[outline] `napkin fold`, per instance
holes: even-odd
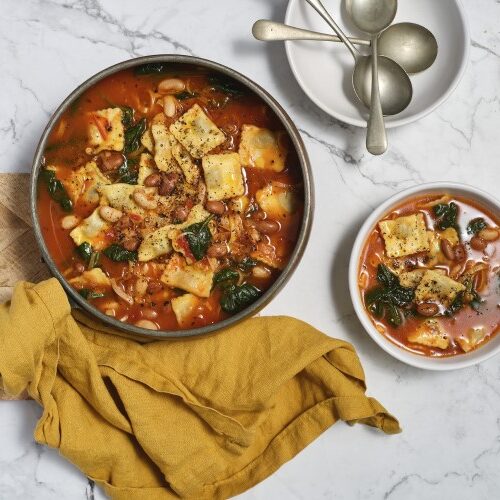
[[[353,347],[348,343],[328,337],[307,324],[289,317],[264,317],[254,318],[212,335],[157,341],[144,344],[109,333],[114,331],[76,310],[71,311],[66,295],[57,280],[51,279],[35,285],[21,281],[15,288],[12,300],[0,307],[0,385],[7,394],[16,395],[26,390],[44,409],[35,431],[35,441],[56,448],[89,477],[103,486],[110,498],[151,500],[176,498],[211,499],[226,498],[242,492],[267,477],[338,420],[374,426],[389,434],[400,432],[397,420],[376,400],[365,395],[364,373]]]

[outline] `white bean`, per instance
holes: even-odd
[[[264,279],[270,276],[271,272],[269,269],[263,266],[259,265],[256,265],[252,270],[252,275],[257,278],[260,279]]]
[[[185,88],[185,84],[182,80],[174,78],[170,78],[161,81],[158,86],[158,91],[161,93],[174,93],[183,91]]]
[[[479,230],[478,236],[484,240],[487,241],[494,241],[498,239],[499,235],[499,233],[497,229],[493,228],[485,228],[480,231]]]
[[[99,214],[102,219],[108,222],[113,223],[117,222],[122,216],[123,214],[121,211],[110,206],[101,206],[99,209]]]
[[[74,215],[66,215],[61,221],[61,225],[63,229],[67,230],[72,229],[77,226],[80,221],[80,218]]]
[[[135,326],[142,328],[153,330],[157,330],[159,329],[156,323],[147,319],[140,319],[142,320],[138,320],[135,324]]]
[[[133,196],[134,201],[142,208],[144,209],[151,210],[155,209],[157,206],[157,200],[148,198],[144,190],[140,189],[138,189],[134,191]]]
[[[177,99],[171,95],[168,95],[163,98],[163,107],[164,113],[167,117],[171,118],[175,116],[177,107]]]

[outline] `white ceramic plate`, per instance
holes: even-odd
[[[449,182],[436,182],[421,185],[410,188],[394,195],[372,212],[361,228],[355,241],[351,255],[349,267],[349,289],[355,311],[364,328],[376,343],[388,353],[397,359],[405,363],[419,368],[431,370],[450,370],[464,368],[481,362],[495,355],[500,353],[500,335],[497,335],[482,346],[470,352],[459,355],[441,358],[432,358],[410,352],[397,345],[377,331],[363,305],[358,285],[359,261],[366,239],[377,223],[381,219],[396,206],[402,203],[405,199],[426,193],[447,193],[461,195],[466,198],[474,200],[488,209],[495,214],[500,214],[500,202],[493,196],[472,186]]]
[[[448,98],[459,82],[467,65],[469,50],[469,33],[464,11],[459,0],[408,0],[399,2],[397,15],[394,22],[412,22],[423,25],[433,33],[438,42],[438,56],[433,65],[426,71],[411,76],[414,91],[412,102],[401,114],[385,117],[387,128],[403,125],[419,119],[432,111]],[[302,41],[287,41],[286,46],[287,56],[294,75],[305,93],[323,110],[339,120],[357,126],[366,127],[367,112],[357,100],[352,89],[351,77],[354,62],[351,55],[343,44],[328,42]],[[305,0],[290,0],[285,19],[286,24],[332,34],[332,30]],[[356,30],[348,21],[343,0],[322,0],[325,6],[332,16],[347,33],[356,36],[367,36]]]

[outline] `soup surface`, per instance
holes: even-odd
[[[145,328],[171,330],[193,328],[217,322],[247,307],[269,288],[287,263],[296,243],[303,215],[303,187],[300,165],[295,151],[280,121],[262,100],[232,79],[189,65],[150,64],[117,73],[97,83],[72,104],[54,127],[47,145],[38,188],[38,212],[44,239],[54,262],[71,285],[87,300],[107,315]]]
[[[471,200],[448,194],[432,194],[409,199],[389,213],[375,227],[366,241],[359,268],[359,285],[365,307],[378,331],[396,344],[413,352],[428,356],[449,356],[471,351],[489,340],[498,333],[500,321],[500,237],[498,215],[491,213]]]

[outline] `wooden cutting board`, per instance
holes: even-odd
[[[33,231],[29,209],[29,174],[0,174],[0,304],[10,299],[14,284],[22,279],[32,282],[38,282],[51,276],[47,266],[42,262]],[[10,399],[5,396],[0,387],[0,399]]]

